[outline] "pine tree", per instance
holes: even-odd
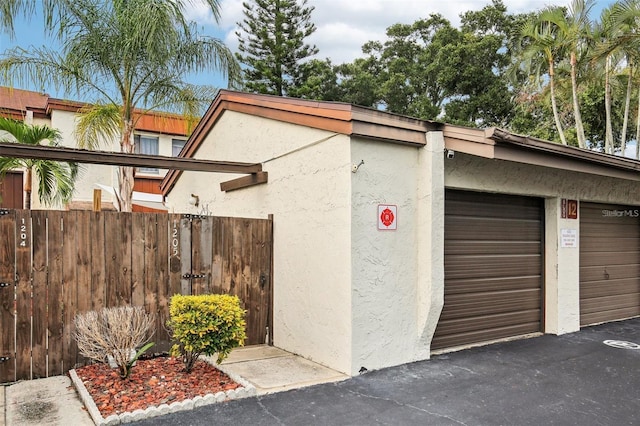
[[[300,97],[300,89],[304,84],[304,74],[301,63],[318,52],[316,46],[305,43],[305,39],[315,31],[316,27],[310,20],[314,7],[307,6],[307,0],[250,0],[243,3],[244,20],[238,23],[239,29],[236,33],[239,41],[239,51],[236,55],[237,59],[246,66],[243,71],[243,81],[244,89],[251,92],[283,96]]]

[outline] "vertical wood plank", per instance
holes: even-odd
[[[48,373],[47,368],[47,331],[48,327],[47,310],[47,288],[48,282],[47,259],[48,254],[47,215],[47,211],[46,210],[32,211],[33,259],[33,280],[32,285],[33,315],[32,322],[33,326],[32,341],[32,358],[33,378],[39,378],[47,377]]]
[[[62,290],[63,302],[62,306],[63,324],[63,371],[67,371],[75,367],[77,355],[77,344],[73,336],[73,321],[77,310],[78,300],[78,291],[77,268],[79,251],[78,248],[78,224],[77,211],[68,211],[64,214],[62,223],[63,229],[63,273]]]
[[[232,272],[234,260],[233,259],[234,253],[233,249],[234,243],[234,231],[232,218],[225,217],[221,219],[222,240],[221,245],[222,271],[221,290],[221,294],[236,294],[235,291],[236,284]]]
[[[16,350],[16,380],[31,379],[31,340],[32,336],[31,321],[31,267],[32,263],[31,254],[32,240],[31,229],[32,231],[30,212],[29,210],[19,210],[16,216],[17,223],[16,242]]]
[[[211,231],[212,243],[211,275],[210,284],[210,292],[214,294],[219,294],[223,293],[222,286],[223,262],[222,251],[222,239],[223,235],[222,220],[220,217],[212,217],[212,233]]]
[[[170,244],[171,220],[168,214],[165,213],[156,215],[156,235],[157,241],[155,247],[156,260],[157,300],[156,339],[156,351],[166,351],[170,349],[171,339],[170,334],[166,328],[166,322],[169,316],[169,301],[172,294],[169,276],[170,258]]]
[[[158,283],[156,273],[158,265],[157,246],[157,228],[156,219],[157,215],[152,213],[148,213],[140,216],[145,220],[140,224],[144,231],[142,247],[134,247],[133,254],[134,263],[132,264],[134,272],[136,268],[135,263],[137,248],[143,252],[144,265],[144,274],[140,283],[140,289],[144,296],[142,305],[147,313],[155,314],[157,319],[157,299]],[[157,343],[158,339],[157,321],[154,325],[154,335],[151,340]],[[134,305],[136,305],[136,293],[134,290]]]
[[[0,383],[11,382],[16,381],[15,348],[15,311],[14,307],[15,295],[15,258],[16,242],[15,238],[16,234],[16,211],[12,210],[5,214],[0,216],[0,257],[0,282],[7,286],[0,287],[0,324],[2,324],[2,333],[0,333],[0,356],[10,358],[4,362],[0,362]]]
[[[106,242],[105,233],[105,213],[91,213],[90,220],[91,248],[91,288],[90,292],[91,296],[91,310],[99,311],[106,306],[106,264],[110,262],[105,246]]]
[[[132,261],[132,213],[118,213],[120,237],[120,241],[119,264],[120,266],[118,284],[118,303],[116,306],[131,305],[132,289],[131,273]]]
[[[169,224],[168,231],[168,249],[170,270],[169,271],[169,295],[177,294],[181,294],[182,268],[182,261],[181,257],[183,251],[181,247],[181,215],[177,214],[169,214],[168,217]]]
[[[191,243],[192,247],[191,270],[194,275],[203,275],[204,277],[193,278],[191,282],[193,294],[205,294],[210,293],[209,283],[211,272],[212,244],[211,232],[212,220],[208,217],[194,219],[192,222],[191,231]]]
[[[188,274],[191,274],[191,261],[192,255],[191,240],[192,236],[191,229],[191,220],[185,216],[180,222],[180,245],[181,267],[181,272],[183,277]],[[181,278],[181,294],[186,295],[192,294],[192,280],[188,278]]]
[[[93,259],[92,252],[92,233],[91,226],[94,215],[91,211],[77,211],[76,242],[77,253],[76,260],[77,292],[78,292],[76,312],[74,313],[74,317],[79,313],[85,313],[92,310],[92,301],[93,297],[92,290],[92,274],[91,267]],[[78,351],[76,358],[76,364],[85,365],[90,361],[84,358]],[[75,332],[75,326],[73,322],[68,325],[72,327],[72,337]],[[102,252],[97,252],[96,257],[102,257]]]
[[[269,249],[270,243],[268,235],[269,220],[255,220],[252,224],[252,230],[251,239],[244,243],[251,246],[250,261],[251,280],[250,289],[250,297],[251,309],[253,310],[252,323],[246,325],[252,327],[252,335],[256,336],[255,344],[261,344],[267,341],[269,306],[269,292],[270,262]]]
[[[132,213],[131,233],[131,303],[135,306],[145,306],[145,291],[146,275],[149,271],[147,267],[146,258],[148,252],[146,249],[146,233],[147,219],[154,214],[136,213]]]
[[[48,321],[48,376],[60,375],[64,373],[63,366],[63,301],[62,297],[63,269],[63,239],[62,218],[64,212],[56,211],[48,211],[48,268],[49,272],[48,277],[48,311],[47,315]]]
[[[267,231],[268,241],[268,259],[264,259],[266,264],[268,262],[269,267],[268,282],[268,312],[267,317],[269,334],[268,332],[268,345],[275,345],[273,339],[274,332],[273,327],[274,323],[273,319],[274,295],[274,287],[273,278],[274,274],[273,263],[274,231],[274,218],[273,214],[269,214],[268,219]]]
[[[104,212],[105,240],[104,246],[105,276],[105,307],[111,307],[118,306],[118,293],[119,273],[120,267],[119,263],[121,256],[120,252],[121,248],[120,239],[121,232],[118,228],[120,225],[118,218],[119,213],[115,212]]]

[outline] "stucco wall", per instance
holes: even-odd
[[[352,257],[353,361],[352,374],[356,374],[361,367],[376,369],[428,358],[430,342],[442,304],[443,264],[441,231],[443,226],[442,141],[434,138],[423,148],[360,140],[353,140],[351,156],[352,164],[364,163],[352,177]],[[397,230],[377,230],[378,204],[397,205]]]
[[[217,123],[194,158],[263,163],[263,169],[269,173],[268,183],[227,193],[220,192],[219,182],[236,178],[238,175],[184,172],[167,198],[170,209],[176,212],[196,212],[216,215],[266,218],[269,213],[274,215],[274,344],[346,373],[351,373],[351,311],[350,194],[351,172],[348,137],[314,129],[226,111]],[[200,205],[197,209],[188,204],[189,194],[199,195]]]

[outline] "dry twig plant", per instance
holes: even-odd
[[[155,315],[146,313],[142,307],[122,306],[121,307],[103,308],[100,312],[92,311],[76,315],[74,323],[76,327],[75,336],[79,350],[83,356],[99,362],[105,362],[110,355],[118,366],[122,378],[127,378],[131,367],[138,356],[153,344],[148,344],[132,358],[132,349],[134,354],[136,349],[148,342],[153,334],[153,326],[155,322]]]

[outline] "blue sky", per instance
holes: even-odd
[[[490,1],[466,0],[457,0],[445,2],[427,2],[420,0],[309,0],[308,4],[315,8],[311,18],[318,28],[309,41],[319,48],[318,58],[330,58],[335,64],[349,62],[361,55],[361,46],[366,42],[372,40],[384,40],[386,28],[395,23],[409,23],[433,13],[439,13],[457,25],[459,13],[468,10],[477,10],[487,5]],[[221,39],[234,51],[238,46],[235,34],[236,23],[242,19],[242,0],[221,0],[221,21],[217,24],[206,8],[196,2],[188,8],[188,16],[198,24],[204,34]],[[25,48],[30,46],[55,45],[51,38],[45,38],[38,18],[30,21],[21,20],[16,21],[16,34],[13,40],[6,34],[0,34],[0,54],[6,50],[18,46]],[[556,5],[568,5],[568,0],[503,0],[509,11],[515,13],[537,10],[551,4]],[[211,84],[221,87],[226,87],[226,81],[216,74],[189,76],[188,81],[195,84]],[[614,2],[613,0],[597,0],[592,15],[597,18],[603,8]],[[45,91],[54,97],[80,100],[71,95],[67,96],[44,83]],[[33,84],[23,89],[36,90],[40,88]]]

